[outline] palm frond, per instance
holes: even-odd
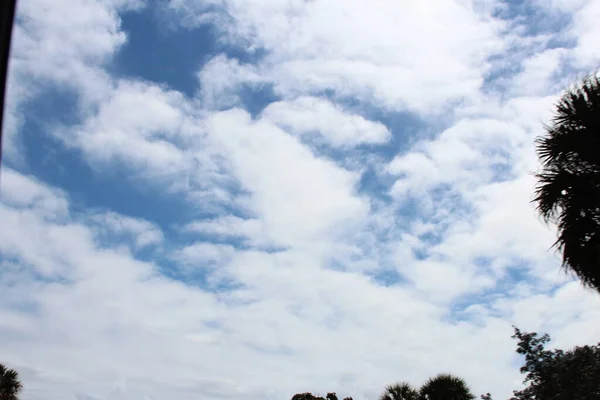
[[[562,252],[564,269],[575,273],[583,283],[600,291],[600,79],[596,76],[585,78],[580,84],[568,90],[557,103],[552,125],[546,127],[546,135],[536,140],[537,153],[544,169],[536,175],[538,180],[534,198],[540,216],[547,222],[556,222],[558,229],[558,236],[555,247]]]

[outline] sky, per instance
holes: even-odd
[[[439,372],[463,376],[477,395],[489,392],[497,399],[506,399],[522,382],[511,328],[550,333],[557,348],[596,343],[600,337],[600,298],[560,269],[560,257],[551,249],[556,230],[540,221],[531,202],[538,163],[534,146],[562,90],[599,66],[600,2],[593,0],[203,0],[19,0],[10,66],[0,187],[0,362],[18,370],[24,384],[23,400],[288,399],[297,392],[336,393],[359,400],[376,398],[387,384],[403,380],[417,386]]]

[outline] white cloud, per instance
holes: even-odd
[[[228,262],[235,250],[232,246],[219,244],[197,242],[192,245],[183,248],[176,252],[175,258],[195,269],[209,269],[215,266],[220,266]]]
[[[203,124],[205,110],[196,110],[199,106],[179,92],[148,82],[129,80],[115,80],[114,85],[103,98],[94,103],[95,112],[85,116],[79,124],[51,129],[51,133],[67,147],[81,151],[87,161],[98,173],[119,170],[135,182],[143,182],[154,187],[162,187],[167,184],[170,193],[184,193],[191,199],[202,200],[207,209],[231,201],[227,185],[233,184],[223,168],[221,157],[206,136]]]
[[[558,261],[549,250],[554,240],[554,231],[546,228],[536,216],[534,208],[529,202],[534,188],[534,178],[525,175],[516,179],[482,186],[472,193],[464,195],[472,202],[473,209],[469,215],[475,217],[469,221],[457,221],[453,223],[446,234],[443,242],[431,248],[432,252],[448,257],[463,265],[470,265],[482,257],[491,261],[488,273],[492,272],[495,279],[504,278],[508,269],[518,270],[524,273],[532,273],[546,283],[561,283],[565,281],[556,268],[549,268],[548,265],[558,265]]]
[[[359,115],[346,112],[341,107],[337,106],[326,100],[313,97],[301,97],[292,101],[287,101],[271,103],[262,113],[263,117],[272,121],[279,126],[299,135],[321,135],[325,141],[336,147],[353,147],[359,144],[381,144],[390,139],[391,135],[386,126],[381,123],[370,121]]]
[[[230,59],[225,55],[221,54],[213,58],[206,63],[198,73],[198,78],[201,84],[200,95],[203,106],[208,109],[222,109],[233,106],[238,105],[240,100],[237,94],[244,85],[255,86],[265,82],[260,76],[253,65],[245,65],[234,59]]]
[[[339,96],[374,102],[386,108],[415,110],[427,114],[438,114],[453,101],[476,94],[483,80],[489,56],[502,50],[503,42],[499,35],[503,25],[489,16],[489,12],[480,15],[480,8],[450,0],[432,1],[416,3],[408,2],[384,1],[376,7],[361,1],[283,1],[265,0],[254,2],[250,7],[244,1],[232,0],[223,3],[227,13],[234,21],[216,26],[226,33],[234,43],[243,43],[251,49],[264,49],[268,53],[260,65],[260,76],[273,83],[277,92],[287,97],[332,90]],[[187,15],[202,15],[206,10],[205,4],[174,2],[170,6],[179,16],[184,9]],[[223,70],[223,75],[232,77],[234,83],[240,76],[238,72],[230,74]],[[217,81],[227,81],[226,77],[219,77]],[[265,14],[270,16],[268,24],[264,18]]]
[[[534,55],[523,62],[522,71],[515,78],[511,85],[514,89],[516,95],[527,96],[542,96],[554,94],[562,88],[557,86],[557,80],[556,76],[561,67],[566,51],[562,48],[555,48],[553,49],[548,49]]]
[[[135,246],[139,249],[153,245],[161,244],[164,239],[163,233],[157,225],[143,219],[128,217],[112,212],[100,213],[91,216],[90,220],[99,224],[99,228],[101,232],[105,231],[113,235],[128,234],[134,237]]]
[[[390,173],[400,177],[392,189],[392,194],[399,198],[412,191],[414,196],[440,185],[449,184],[455,184],[458,192],[471,190],[478,185],[491,179],[499,167],[510,166],[511,158],[510,151],[516,145],[515,141],[521,139],[523,132],[523,127],[496,119],[482,118],[473,119],[465,118],[460,120],[454,125],[444,131],[435,139],[421,142],[407,154],[396,157],[387,168]]]
[[[273,242],[268,238],[263,221],[259,219],[246,219],[231,215],[220,217],[208,220],[201,220],[187,224],[183,227],[183,231],[188,232],[194,232],[226,239],[243,239],[253,246],[268,246]]]
[[[585,73],[590,73],[595,72],[600,59],[596,50],[595,45],[596,38],[600,35],[600,29],[595,22],[600,16],[600,7],[597,1],[591,0],[536,0],[536,5],[544,10],[554,13],[558,12],[569,18],[569,24],[557,25],[557,36],[561,39],[565,39],[576,42],[574,46],[566,49],[574,68]]]
[[[132,164],[134,168],[152,171],[157,175],[164,175],[168,176],[185,171],[193,160],[186,159],[184,152],[172,142],[177,136],[184,122],[182,113],[185,106],[185,101],[180,93],[163,90],[155,85],[124,81],[100,104],[97,112],[87,120],[70,135],[63,134],[61,137],[68,145],[80,147],[92,161],[110,163],[116,160]]]
[[[23,175],[8,167],[2,169],[0,200],[15,207],[24,208],[29,208],[41,212],[43,216],[51,219],[64,217],[68,211],[68,204],[66,196],[62,191],[48,187],[34,178]]]
[[[359,175],[340,168],[331,161],[318,158],[296,139],[266,120],[253,121],[245,111],[234,109],[211,116],[206,125],[210,135],[222,148],[222,154],[226,155],[233,174],[252,195],[251,208],[264,221],[268,234],[282,245],[319,247],[315,243],[350,228],[368,214],[369,203],[354,194]]]
[[[578,68],[592,69],[586,72],[590,73],[595,72],[600,58],[596,49],[596,45],[597,39],[600,35],[600,28],[596,22],[600,16],[600,5],[597,1],[589,0],[584,7],[580,8],[575,15],[573,21],[571,35],[577,39],[577,45],[574,50],[574,54]]]

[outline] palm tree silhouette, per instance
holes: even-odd
[[[559,100],[551,125],[545,127],[548,134],[536,140],[538,155],[544,169],[537,175],[538,181],[534,201],[540,214],[545,221],[556,223],[558,228],[558,239],[554,245],[562,252],[562,266],[568,271],[574,272],[585,285],[600,292],[600,79],[596,76],[586,78],[578,85],[568,90]]]
[[[428,380],[420,389],[419,393],[422,400],[473,400],[475,398],[464,379],[450,374],[440,374]]]
[[[380,396],[379,400],[471,400],[475,399],[464,379],[448,374],[441,374],[431,378],[425,382],[418,391],[412,387],[409,383],[403,382],[387,386],[384,393]]]
[[[19,392],[22,390],[22,385],[19,380],[17,371],[12,369],[8,369],[5,365],[0,363],[0,400],[17,400]]]
[[[399,383],[387,386],[384,393],[380,396],[379,400],[419,400],[419,395],[418,391],[413,388],[410,384],[405,382]]]

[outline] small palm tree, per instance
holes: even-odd
[[[419,392],[420,399],[425,400],[474,400],[475,398],[464,379],[448,374],[441,374],[429,379],[421,388]]]
[[[418,391],[413,388],[410,384],[405,382],[399,383],[387,386],[384,393],[380,396],[380,400],[419,400],[419,395]]]
[[[22,390],[22,385],[18,377],[18,372],[12,369],[8,369],[5,365],[0,363],[0,400],[17,400],[19,392]]]
[[[537,174],[538,182],[534,201],[540,214],[546,222],[556,222],[558,227],[558,238],[555,245],[562,254],[562,263],[564,268],[575,273],[584,284],[600,291],[600,90],[600,80],[596,77],[588,77],[580,84],[567,91],[558,102],[552,124],[546,127],[547,134],[537,139],[537,152],[543,167],[541,173]]]

